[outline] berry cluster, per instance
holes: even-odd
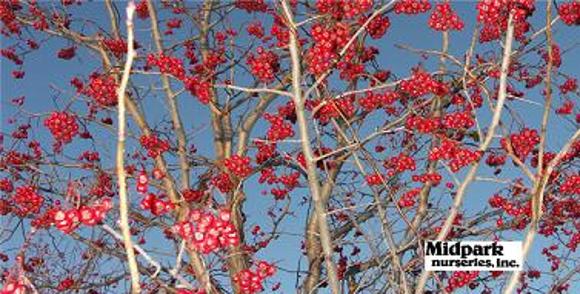
[[[437,95],[444,95],[448,92],[448,88],[445,83],[436,81],[430,74],[421,69],[415,69],[411,77],[405,80],[401,81],[400,86],[400,90],[406,93],[411,97],[415,98],[420,97],[429,93]]]
[[[288,174],[282,175],[278,177],[274,172],[273,168],[269,167],[270,168],[265,168],[261,171],[261,175],[258,181],[261,184],[266,183],[270,185],[277,184],[281,184],[284,186],[279,188],[274,188],[270,191],[276,200],[280,200],[284,198],[290,192],[298,186],[299,182],[300,174],[299,172],[295,172]]]
[[[556,109],[556,113],[560,115],[569,115],[573,113],[574,107],[574,102],[570,100],[566,100],[560,107]]]
[[[578,87],[577,82],[578,81],[574,78],[568,78],[563,84],[559,86],[559,88],[562,94],[566,94],[570,92],[576,91]]]
[[[250,157],[237,155],[234,155],[229,158],[225,159],[224,165],[229,171],[235,175],[240,178],[244,178],[250,175],[253,169],[250,165]]]
[[[0,180],[0,191],[6,192],[7,193],[11,193],[13,190],[14,189],[13,184],[11,180],[7,178],[3,178],[1,179]]]
[[[490,153],[486,159],[485,163],[489,166],[494,167],[501,166],[505,164],[508,156],[501,154]]]
[[[562,20],[566,25],[580,25],[580,4],[577,0],[573,0],[565,3],[561,3],[558,8],[558,13]]]
[[[466,271],[456,271],[451,274],[451,276],[448,280],[448,284],[445,289],[447,292],[451,293],[456,289],[461,288],[469,284],[479,276],[479,272],[475,271],[470,272]]]
[[[204,195],[204,191],[200,190],[186,189],[181,192],[182,195],[184,200],[188,202],[198,202],[202,200]]]
[[[574,175],[566,178],[562,184],[560,186],[560,193],[567,195],[576,195],[580,194],[580,176],[578,175]]]
[[[529,30],[530,26],[526,19],[532,14],[535,9],[534,0],[517,0],[513,1],[503,0],[486,0],[478,2],[477,7],[478,13],[477,18],[478,22],[484,24],[480,34],[480,42],[486,42],[498,39],[507,28],[508,17],[511,11],[513,13],[514,25],[514,34],[517,40],[522,40],[525,33]]]
[[[186,240],[193,249],[204,254],[208,254],[216,251],[222,248],[239,245],[239,237],[235,227],[231,220],[231,214],[229,210],[222,208],[218,210],[217,215],[211,212],[197,209],[191,210],[188,216],[187,220],[176,223],[173,227],[174,233]]]
[[[0,1],[0,20],[6,29],[7,32],[18,35],[21,33],[20,26],[19,22],[17,21],[15,12],[17,11],[16,9],[18,6],[18,2],[8,1]],[[2,32],[6,31],[4,29],[3,28]]]
[[[166,213],[174,209],[175,205],[169,201],[165,201],[161,199],[156,195],[150,192],[146,197],[144,197],[140,203],[140,207],[145,210],[149,210],[153,215],[158,216]]]
[[[2,288],[0,289],[0,293],[3,294],[25,294],[29,291],[27,291],[27,287],[25,285],[22,281],[6,281]],[[0,2],[0,16],[2,12],[2,7],[4,2]]]
[[[150,158],[155,158],[159,156],[163,153],[168,151],[170,148],[169,141],[158,138],[154,133],[149,135],[141,135],[140,142],[143,148],[147,149],[147,153]]]
[[[89,226],[93,226],[100,223],[104,220],[106,214],[112,207],[112,201],[108,198],[106,198],[101,201],[97,201],[91,206],[81,206],[78,208],[72,208],[67,210],[57,209],[53,211],[53,222],[57,229],[67,234],[73,231],[81,224]]]
[[[391,24],[389,19],[387,16],[379,15],[378,15],[369,22],[365,29],[372,39],[379,39],[383,36],[384,36]],[[366,23],[366,18],[361,18],[361,22],[363,25],[365,21]]]
[[[366,176],[365,179],[368,185],[371,186],[375,186],[382,185],[382,184],[384,180],[382,176],[380,174],[376,173],[375,174],[371,174]]]
[[[71,142],[73,138],[78,134],[78,130],[79,128],[74,115],[66,112],[52,112],[49,117],[44,120],[44,126],[47,127],[56,141],[62,143],[66,144]]]
[[[351,95],[349,96],[335,99],[329,98],[322,100],[310,100],[306,102],[306,108],[314,112],[313,114],[314,118],[318,119],[321,124],[326,124],[332,119],[344,118],[348,119],[354,116],[356,109],[354,103],[355,96]]]
[[[127,51],[127,43],[125,40],[121,39],[103,39],[102,42],[105,48],[110,52],[117,58],[121,58]]]
[[[73,286],[75,282],[72,278],[68,277],[62,280],[61,280],[57,286],[57,290],[63,292],[64,292],[72,287],[74,287]]]
[[[116,91],[118,86],[114,78],[101,75],[91,75],[88,87],[84,89],[83,93],[88,96],[95,100],[98,104],[102,106],[109,107],[117,105],[117,95]]]
[[[526,157],[532,152],[536,145],[540,142],[540,138],[537,131],[533,129],[525,128],[518,133],[510,135],[509,140],[510,146],[508,146],[508,141],[505,137],[501,139],[501,145],[505,151],[509,151],[507,147],[510,147],[513,152],[520,160],[525,161]]]
[[[267,139],[274,142],[283,140],[290,137],[294,137],[294,131],[291,124],[285,121],[281,115],[275,115],[267,113],[264,115],[264,119],[268,121],[271,125],[267,132]]]
[[[138,18],[142,19],[146,19],[149,18],[149,12],[148,7],[147,0],[140,0],[136,5],[135,10]]]
[[[171,75],[180,80],[184,80],[186,73],[183,64],[182,60],[176,57],[169,56],[164,54],[165,53],[161,53],[157,55],[153,54],[149,54],[147,57],[147,66],[153,66],[158,67],[161,73]]]
[[[443,124],[446,128],[453,129],[468,129],[474,126],[475,124],[472,113],[468,111],[459,112],[451,113],[447,114],[443,119]]]
[[[367,92],[366,96],[362,97],[358,99],[358,103],[364,111],[370,112],[379,108],[385,107],[394,103],[399,97],[397,92],[393,92],[387,91],[389,92],[379,93]]]
[[[276,150],[277,146],[275,143],[269,143],[261,141],[256,141],[255,144],[258,150],[255,156],[255,159],[257,164],[261,164],[271,159],[275,158],[278,154]]]
[[[440,181],[442,180],[442,176],[438,173],[436,172],[432,172],[434,173],[427,173],[420,175],[413,175],[411,179],[415,182],[419,182],[424,183],[430,182],[435,186],[439,185]]]
[[[250,13],[253,12],[264,12],[268,11],[268,6],[264,0],[236,0],[235,2],[235,6],[236,8],[245,10]]]
[[[72,47],[68,47],[60,49],[57,54],[57,57],[64,60],[69,60],[73,58],[76,54],[76,47],[74,46],[70,46]]]
[[[343,48],[348,42],[350,38],[350,34],[348,25],[342,23],[338,23],[331,27],[327,27],[321,23],[317,23],[311,27],[311,32],[314,45],[307,51],[306,57],[308,61],[308,68],[310,72],[315,75],[319,75],[324,73],[332,67],[338,58],[337,52]]]
[[[275,75],[279,70],[280,65],[279,64],[277,55],[271,51],[266,50],[262,47],[258,47],[255,55],[251,53],[249,54],[247,59],[247,63],[250,67],[252,74],[258,78],[262,82],[268,83],[274,81]]]
[[[246,294],[252,294],[261,292],[264,290],[263,283],[264,279],[271,277],[276,273],[276,268],[271,264],[265,261],[261,261],[257,263],[257,268],[254,270],[249,269],[245,269],[239,272],[235,275],[233,279],[240,289],[241,293]]]
[[[402,208],[406,208],[411,207],[415,205],[417,196],[421,193],[421,188],[414,188],[405,193],[398,201],[398,205]]]
[[[277,42],[276,41],[276,46],[280,48],[285,47],[288,45],[289,41],[290,33],[286,25],[274,23],[270,31],[270,34],[276,38]]]
[[[406,128],[410,130],[416,130],[421,133],[431,133],[435,132],[439,130],[441,125],[441,121],[438,117],[427,118],[420,116],[412,115],[407,118],[406,123]]]
[[[560,48],[557,44],[553,43],[551,47],[552,51],[551,53],[552,57],[552,65],[557,68],[561,66],[562,62],[560,50]],[[548,51],[546,49],[545,51],[542,55],[542,57],[546,63],[546,65],[549,61]]]
[[[211,85],[209,82],[203,81],[195,77],[187,77],[183,80],[185,88],[193,95],[197,97],[199,101],[203,104],[207,104],[210,102],[212,95],[211,89]]]
[[[396,2],[394,9],[396,14],[406,14],[413,15],[427,12],[431,9],[431,5],[429,0],[404,0]]]
[[[416,169],[416,165],[415,160],[411,157],[403,153],[400,153],[399,155],[391,158],[384,163],[384,167],[394,169],[395,173],[400,173],[406,171],[406,170],[410,170],[412,171]]]
[[[354,1],[350,0],[316,0],[316,7],[319,13],[324,14],[329,14],[336,19],[349,18],[359,15],[369,10],[374,5],[374,0],[358,0]]]
[[[21,215],[25,215],[33,213],[38,213],[44,201],[43,197],[36,193],[36,188],[32,186],[20,186],[15,189],[15,192],[12,198],[13,202],[17,205],[17,214]]]
[[[137,178],[136,189],[139,193],[143,194],[147,193],[148,187],[148,182],[149,180],[146,172],[142,171]]]
[[[234,187],[234,185],[231,180],[228,174],[226,173],[221,173],[211,179],[211,184],[217,188],[223,193],[227,193],[231,191]]]
[[[475,162],[479,160],[483,154],[481,151],[474,151],[465,148],[461,148],[458,143],[448,140],[443,140],[440,146],[433,147],[430,151],[428,159],[431,161],[440,160],[449,160],[449,166],[452,171],[456,172],[473,162]]]
[[[455,11],[453,11],[449,3],[445,2],[436,5],[435,9],[431,15],[429,19],[428,26],[437,31],[442,31],[455,30],[460,31],[464,28],[464,24]]]
[[[249,35],[252,35],[258,38],[263,38],[265,33],[264,32],[264,28],[263,28],[261,23],[259,22],[253,22],[249,24],[248,25],[246,29]]]

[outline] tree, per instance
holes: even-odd
[[[463,288],[490,294],[494,289],[559,293],[573,288],[578,266],[580,176],[578,169],[580,151],[577,74],[576,45],[570,41],[580,23],[580,4],[576,1],[486,0],[475,3],[431,2],[427,0],[205,1],[88,2],[79,0],[43,1],[0,0],[0,19],[2,23],[2,137],[0,151],[0,199],[3,293],[253,293],[264,292],[395,293],[452,292]],[[424,270],[423,241],[436,240],[523,240],[527,261],[523,272],[428,272]],[[427,49],[401,43],[424,38],[411,33],[424,32],[439,43],[427,42]],[[407,35],[403,41],[395,39],[397,32]]]

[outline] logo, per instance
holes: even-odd
[[[500,241],[496,242],[490,241],[426,241],[424,248],[425,262],[425,269],[428,271],[518,271],[522,269],[523,258],[522,245],[522,241]]]

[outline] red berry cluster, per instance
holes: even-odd
[[[464,28],[464,24],[455,11],[451,7],[451,5],[447,2],[436,5],[435,9],[431,15],[428,23],[431,28],[437,31],[442,31],[455,30],[460,31]]]
[[[103,39],[102,42],[105,48],[110,52],[117,58],[121,58],[127,51],[127,43],[125,40],[121,39]]]
[[[468,129],[474,126],[475,122],[473,118],[473,114],[469,111],[464,111],[462,112],[458,112],[446,114],[443,120],[443,124],[446,128],[453,129]]]
[[[358,99],[358,103],[364,111],[370,112],[379,108],[385,107],[392,104],[399,98],[398,93],[387,91],[389,92],[379,93],[367,92],[366,96],[362,97]]]
[[[356,109],[354,103],[355,96],[351,95],[349,96],[336,99],[329,98],[322,100],[310,100],[306,102],[306,108],[314,112],[314,118],[318,119],[320,123],[324,124],[328,123],[331,119],[335,119],[344,118],[348,119],[354,116]]]
[[[165,201],[161,199],[156,195],[150,192],[146,197],[143,198],[140,204],[140,207],[145,210],[149,210],[153,215],[158,216],[166,213],[174,209],[175,205],[169,201]]]
[[[398,201],[398,205],[402,208],[406,208],[411,207],[415,205],[417,196],[421,193],[421,188],[414,188],[405,193]]]
[[[25,285],[22,281],[6,281],[2,288],[0,289],[0,293],[3,294],[25,294],[29,291],[27,291],[27,287]],[[0,16],[2,11],[3,10],[1,10],[4,2],[0,2]]]
[[[239,244],[239,237],[235,227],[231,220],[231,214],[229,210],[222,208],[218,210],[217,215],[211,212],[198,209],[191,210],[188,216],[187,220],[176,223],[173,227],[174,233],[186,240],[193,249],[204,254],[208,254],[227,247],[236,246]]]
[[[61,59],[68,60],[72,59],[76,54],[76,47],[74,46],[70,46],[72,47],[68,47],[60,49],[57,54],[57,57]]]
[[[210,102],[212,95],[211,89],[211,85],[209,82],[203,81],[195,77],[186,77],[183,82],[185,87],[192,95],[197,97],[199,101],[203,104],[207,104]]]
[[[267,139],[274,142],[283,140],[290,137],[294,137],[294,131],[291,124],[285,121],[281,115],[275,115],[267,113],[264,115],[264,119],[268,121],[271,125],[267,132]]]
[[[551,47],[552,51],[552,65],[557,68],[561,66],[562,62],[560,50],[560,48],[557,44],[553,43]],[[548,51],[546,50],[542,55],[542,57],[546,63],[546,65],[549,61]]]
[[[203,289],[177,289],[177,294],[207,294],[207,292]]]
[[[312,26],[311,31],[312,37],[314,44],[307,52],[306,57],[308,61],[308,68],[310,72],[315,75],[319,75],[324,73],[332,67],[338,58],[338,53],[347,44],[350,38],[350,34],[348,25],[342,23],[338,23],[331,27],[328,27],[320,23],[318,23]]]
[[[509,13],[513,12],[513,18],[515,23],[514,32],[516,39],[521,40],[526,32],[529,31],[530,26],[526,19],[532,14],[535,9],[534,0],[517,0],[513,1],[503,0],[485,0],[479,2],[477,5],[478,14],[477,18],[479,22],[484,24],[480,34],[480,42],[485,42],[498,39],[507,28],[507,24]]]
[[[441,125],[441,121],[438,117],[427,118],[420,116],[412,115],[407,118],[406,123],[406,128],[410,130],[416,130],[421,133],[431,133],[435,132],[439,130]]]
[[[436,81],[430,74],[421,69],[415,69],[411,77],[405,80],[401,81],[400,86],[400,90],[406,93],[410,96],[414,98],[420,97],[429,93],[437,95],[444,95],[448,92],[448,88],[445,83]]]
[[[136,4],[136,8],[135,10],[138,17],[138,18],[142,19],[146,19],[149,18],[149,12],[148,7],[147,0],[141,0]]]
[[[264,29],[261,23],[262,22],[251,22],[253,23],[248,24],[247,29],[246,29],[249,35],[252,35],[258,38],[263,38],[265,33],[264,34]]]
[[[11,180],[7,178],[3,178],[1,179],[0,180],[0,191],[6,192],[7,193],[11,193],[13,190],[14,189],[13,184]]]
[[[430,151],[428,159],[431,161],[440,160],[449,160],[449,166],[452,171],[456,172],[473,162],[475,162],[479,160],[483,154],[481,151],[473,151],[469,149],[459,147],[458,143],[448,140],[443,140],[440,146],[433,147]]]
[[[60,291],[64,292],[69,289],[73,286],[75,282],[72,278],[68,277],[59,282],[59,283],[57,286],[57,290]]]
[[[298,186],[299,182],[300,174],[299,172],[295,172],[288,174],[282,175],[278,177],[274,172],[273,168],[269,167],[262,170],[261,175],[258,181],[261,184],[266,183],[270,185],[277,184],[282,184],[284,187],[274,188],[270,191],[274,198],[278,200],[283,199],[290,192]]]
[[[486,159],[486,163],[488,166],[495,167],[504,165],[506,163],[507,157],[506,155],[500,154],[490,153]]]
[[[412,15],[416,14],[425,13],[431,9],[431,5],[429,0],[403,0],[401,1],[397,1],[394,8],[396,14],[408,14]]]
[[[112,208],[112,201],[108,198],[106,198],[101,201],[97,201],[91,206],[81,206],[78,208],[73,208],[66,210],[58,209],[53,212],[53,222],[57,229],[67,234],[73,231],[81,224],[89,226],[93,226],[103,221],[107,212]]]
[[[228,174],[226,173],[221,173],[216,176],[212,178],[211,183],[214,186],[223,193],[227,193],[231,191],[234,187],[234,185],[231,180]]]
[[[580,194],[580,176],[578,175],[574,175],[566,178],[562,184],[560,186],[560,193],[567,195],[576,195]]]
[[[401,152],[398,156],[394,157],[391,158],[384,163],[384,167],[393,169],[397,173],[403,172],[407,170],[411,170],[412,171],[416,169],[416,165],[415,160],[411,157]]]
[[[245,269],[235,274],[233,279],[240,289],[241,293],[246,294],[253,294],[261,292],[264,290],[263,283],[265,279],[273,276],[276,272],[276,268],[271,264],[265,261],[261,261],[257,263],[257,268],[254,270],[249,269]]]
[[[256,162],[257,164],[261,164],[271,159],[275,158],[278,154],[276,150],[277,146],[275,143],[269,143],[261,141],[256,141],[255,144],[258,150],[256,155],[255,156]]]
[[[376,173],[375,174],[371,174],[366,176],[365,179],[368,185],[371,186],[375,186],[382,185],[384,180],[382,176],[380,174]]]
[[[181,193],[183,197],[184,200],[188,202],[198,202],[202,200],[205,193],[203,192],[205,191],[200,190],[186,189],[188,190],[183,190]]]
[[[519,133],[511,134],[509,140],[513,152],[520,160],[525,161],[526,157],[532,152],[536,145],[540,142],[540,138],[538,132],[533,129],[525,128]],[[504,150],[508,151],[508,141],[505,137],[501,141],[501,145]]]
[[[147,57],[147,66],[153,66],[158,67],[161,73],[171,75],[180,80],[184,80],[186,73],[181,59],[160,53],[156,55],[154,54],[149,54]]]
[[[469,271],[456,271],[451,274],[451,276],[448,281],[448,284],[445,289],[447,292],[451,293],[456,289],[461,288],[469,284],[479,276],[479,272],[475,271],[467,272]]]
[[[560,115],[569,115],[573,113],[574,107],[574,102],[570,100],[566,100],[560,107],[556,109],[556,113]]]
[[[0,20],[6,29],[7,32],[18,35],[21,33],[20,26],[19,22],[17,21],[15,12],[17,11],[17,6],[18,6],[17,2],[5,1],[0,1]]]
[[[98,104],[102,106],[109,107],[117,105],[117,95],[116,91],[118,86],[113,77],[109,77],[102,75],[91,75],[88,87],[83,91],[85,95],[90,97],[95,100]]]
[[[578,87],[577,82],[578,81],[574,78],[568,78],[563,84],[559,86],[559,88],[562,94],[566,94],[569,92],[576,91]]]
[[[316,7],[319,13],[324,14],[329,14],[336,19],[349,18],[359,15],[369,10],[374,5],[374,0],[358,0],[354,1],[350,0],[316,0]]]
[[[420,175],[413,175],[411,179],[415,182],[419,182],[424,183],[430,182],[435,186],[439,185],[440,181],[442,180],[442,176],[438,173],[436,172],[432,172],[434,173],[427,173]]]
[[[280,48],[285,47],[288,45],[289,41],[290,33],[288,29],[285,25],[281,24],[274,23],[270,31],[270,34],[276,38],[277,42],[276,41],[276,46]]]
[[[271,51],[266,50],[262,47],[258,47],[255,55],[251,53],[249,54],[247,59],[247,63],[250,67],[252,74],[258,78],[262,82],[268,83],[274,81],[275,75],[279,70],[279,63],[277,55]]]
[[[566,25],[580,25],[580,4],[577,0],[573,0],[565,3],[561,3],[558,8],[558,13],[562,20]]]
[[[371,37],[373,39],[379,39],[383,36],[384,36],[391,24],[389,19],[387,16],[379,15],[378,15],[370,21],[368,25],[365,28],[367,32]],[[358,23],[364,24],[367,20],[366,18],[361,18]]]
[[[20,186],[15,189],[15,192],[12,198],[13,202],[17,205],[17,213],[22,216],[33,213],[38,213],[41,207],[44,202],[44,198],[36,193],[36,188],[32,186]]]
[[[71,142],[73,138],[78,134],[78,130],[79,128],[74,115],[66,112],[52,112],[49,117],[44,120],[44,126],[47,127],[56,141],[62,143],[66,144]]]
[[[244,178],[250,175],[253,169],[250,165],[250,157],[237,155],[234,155],[229,158],[225,159],[224,165],[229,171],[235,175],[240,178]]]
[[[235,3],[235,7],[241,9],[245,10],[250,13],[253,12],[265,12],[268,10],[268,6],[264,0],[236,0]]]
[[[170,148],[169,141],[158,138],[154,133],[149,135],[141,135],[140,142],[143,148],[147,149],[147,153],[150,158],[155,158],[159,156],[165,152],[169,151]]]
[[[137,178],[136,189],[139,193],[143,194],[147,193],[148,187],[148,182],[149,180],[146,172],[142,171]]]

